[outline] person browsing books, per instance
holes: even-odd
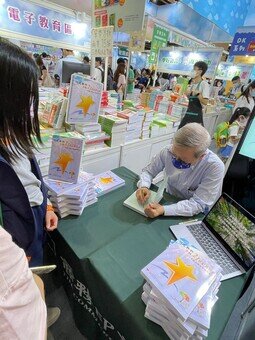
[[[45,238],[45,229],[51,231],[57,228],[58,220],[51,205],[47,200],[47,194],[39,167],[33,153],[36,139],[41,143],[38,115],[38,80],[37,67],[34,61],[19,47],[0,38],[0,72],[2,80],[0,84],[0,179],[1,186],[0,195],[0,210],[2,217],[3,226],[12,236],[14,242],[25,251],[30,266],[40,266],[43,262],[43,246]]]
[[[138,184],[138,188],[136,195],[138,202],[145,206],[144,211],[148,217],[153,218],[161,215],[170,216],[192,216],[202,212],[206,214],[221,193],[223,179],[224,177],[224,165],[217,155],[208,149],[211,142],[210,136],[206,129],[197,123],[189,123],[177,131],[174,136],[172,144],[162,150],[154,157],[149,165],[143,169]],[[163,206],[156,203],[146,204],[150,196],[150,187],[153,179],[164,169],[166,180],[166,191],[170,194],[180,199],[179,203]]]
[[[203,61],[199,61],[194,64],[193,69],[191,82],[186,93],[187,97],[189,98],[189,102],[188,106],[187,111],[182,120],[179,128],[183,127],[185,124],[193,122],[199,123],[203,125],[203,106],[207,105],[210,94],[210,86],[207,81],[202,78],[206,72],[208,68],[207,64]]]

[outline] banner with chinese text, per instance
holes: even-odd
[[[113,26],[106,26],[108,27],[97,28],[93,28],[92,30],[91,45],[91,55],[95,57],[108,57],[112,55],[113,43]]]
[[[22,34],[29,36],[33,36],[49,40],[61,42],[72,45],[86,47],[90,47],[90,27],[84,23],[78,23],[75,18],[66,14],[58,12],[42,6],[40,6],[34,3],[20,0],[6,0],[4,1],[0,1],[0,30]]]
[[[229,56],[247,55],[251,56],[255,56],[255,26],[245,26],[247,27],[242,27],[238,28],[233,40],[229,54]]]
[[[205,76],[209,78],[213,78],[217,67],[219,62],[222,55],[222,49],[218,49],[198,48],[195,53],[192,49],[180,48],[173,49],[172,47],[167,49],[159,49],[158,64],[157,71],[159,72],[176,74],[183,75],[189,75],[193,69],[193,65],[198,61],[203,61],[207,63],[208,69]]]
[[[154,26],[152,42],[151,43],[151,50],[149,58],[149,63],[152,64],[156,64],[157,62],[157,58],[159,49],[166,46],[169,36],[169,30],[165,28],[161,27],[156,24]]]
[[[231,81],[233,77],[238,76],[239,76],[242,82],[243,83],[247,83],[249,80],[252,71],[254,66],[253,64],[234,64],[225,62],[221,62],[218,66],[215,77],[218,79],[223,80],[227,80]]]

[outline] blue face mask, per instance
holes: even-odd
[[[176,157],[172,156],[172,163],[175,168],[183,170],[183,169],[187,169],[190,168],[191,164],[189,163],[187,163],[177,159]]]

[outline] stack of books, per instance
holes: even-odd
[[[88,151],[103,148],[105,147],[105,142],[110,140],[110,136],[102,130],[102,126],[98,123],[94,124],[91,124],[87,125],[77,124],[75,125],[75,129],[84,136],[85,142],[85,151]]]
[[[99,118],[99,122],[102,127],[102,130],[110,136],[110,140],[108,140],[105,142],[108,146],[112,147],[119,146],[125,142],[125,135],[127,123],[127,119],[122,119],[116,116],[112,115],[100,115]]]
[[[95,189],[98,197],[117,189],[125,185],[125,180],[124,180],[111,171],[107,171],[95,176]]]
[[[140,96],[140,99],[141,105],[145,106],[145,107],[149,105],[150,99],[150,97],[151,93],[147,92],[142,92]]]
[[[207,337],[210,326],[210,320],[213,306],[217,300],[217,293],[219,289],[221,277],[221,268],[210,258],[205,254],[190,246],[180,241],[172,241],[167,249],[145,267],[141,272],[142,276],[147,280],[143,288],[142,299],[146,305],[145,317],[161,326],[169,337],[173,340],[186,339],[203,339]]]
[[[93,175],[85,172],[80,172],[77,183],[69,183],[61,181],[57,181],[49,179],[48,177],[44,178],[45,185],[49,191],[49,198],[53,206],[56,213],[62,218],[63,218],[69,215],[81,215],[86,207],[93,204],[97,202],[97,196],[95,188],[95,180]]]
[[[117,116],[120,118],[126,119],[127,123],[125,137],[125,143],[126,143],[139,139],[141,136],[142,127],[143,123],[144,116],[144,112],[139,110],[137,111],[127,109],[117,113]]]
[[[153,110],[147,107],[146,107],[142,110],[144,110],[144,119],[143,119],[141,135],[141,139],[149,138],[150,136],[150,126],[153,120],[154,112]]]

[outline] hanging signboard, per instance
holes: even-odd
[[[91,45],[91,55],[95,57],[108,57],[112,55],[113,45],[113,26],[106,26],[108,27],[97,28],[93,28],[92,30]]]
[[[159,72],[176,74],[183,75],[189,75],[193,69],[193,65],[198,61],[203,61],[207,63],[208,69],[206,73],[206,77],[213,78],[217,67],[221,57],[223,49],[218,49],[198,48],[195,53],[193,49],[179,48],[169,48],[167,49],[160,49],[159,51],[157,71]]]
[[[229,54],[230,56],[247,55],[251,56],[255,56],[255,26],[245,26],[247,27],[242,27],[238,28],[233,40]]]
[[[114,31],[125,32],[139,31],[143,29],[145,6],[146,0],[93,0],[93,27],[97,27],[114,26]]]
[[[146,32],[145,30],[141,30],[143,31],[132,32],[131,36],[130,34],[129,49],[130,51],[141,52],[143,52],[145,48],[145,40]]]
[[[221,62],[218,66],[216,73],[215,78],[222,80],[227,80],[231,81],[233,77],[238,76],[241,78],[242,83],[247,83],[250,78],[251,73],[254,65],[244,64],[234,64],[225,62]]]
[[[161,47],[165,47],[167,43],[169,35],[169,30],[155,24],[154,27],[152,40],[151,45],[151,50],[149,58],[149,63],[152,64],[156,64],[157,60],[158,52]]]
[[[77,46],[88,47],[90,46],[90,27],[84,23],[78,23],[75,18],[66,14],[55,11],[49,8],[43,7],[31,2],[19,0],[6,0],[4,1],[0,1],[0,32],[11,33],[24,34],[24,37],[33,36],[40,38]],[[27,41],[32,38],[23,39]]]

